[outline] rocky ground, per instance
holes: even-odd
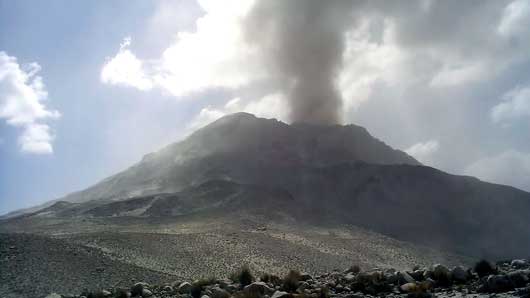
[[[127,288],[119,287],[104,289],[92,292],[84,291],[78,295],[63,295],[52,293],[46,298],[101,297],[156,297],[203,298],[227,298],[231,297],[242,298],[316,298],[399,297],[530,297],[530,263],[526,260],[513,260],[494,264],[484,260],[479,262],[472,268],[457,266],[451,269],[439,264],[424,268],[418,267],[408,271],[398,271],[392,268],[363,270],[356,265],[344,271],[336,271],[316,276],[292,270],[282,277],[270,274],[262,274],[256,279],[247,266],[224,279],[208,278],[196,280],[177,280],[170,283],[154,285],[144,282],[138,282]]]
[[[400,270],[409,269],[415,265],[426,266],[433,263],[443,263],[452,266],[472,263],[471,259],[400,241],[363,229],[352,227],[324,227],[266,222],[258,218],[239,215],[229,220],[210,217],[165,220],[109,218],[105,219],[85,219],[62,221],[55,219],[36,221],[23,225],[19,223],[16,230],[7,224],[0,225],[0,257],[0,298],[43,297],[50,292],[69,293],[79,293],[85,288],[91,290],[129,285],[138,281],[159,284],[176,280],[190,280],[211,276],[226,276],[246,263],[257,276],[265,272],[281,276],[293,269],[317,276],[355,263],[364,268],[396,268]]]

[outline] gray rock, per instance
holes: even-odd
[[[173,292],[174,290],[172,286],[168,285],[167,285],[163,287],[163,291],[168,292]]]
[[[182,282],[178,287],[178,292],[182,294],[187,294],[191,292],[192,286],[189,282]]]
[[[144,297],[149,297],[153,296],[153,294],[149,289],[145,288],[143,290],[142,288],[141,296]]]
[[[62,296],[56,293],[52,293],[48,295],[44,298],[62,298]]]
[[[230,297],[230,293],[225,290],[218,287],[215,287],[211,289],[211,298],[228,298]]]
[[[355,279],[356,278],[355,274],[351,273],[349,273],[344,276],[344,280],[346,280],[348,282],[353,282]]]
[[[111,292],[106,290],[102,290],[100,294],[104,297],[108,297],[112,296],[112,293]]]
[[[519,270],[508,273],[508,275],[507,275],[509,279],[513,284],[516,287],[523,287],[528,283],[529,279],[528,275],[523,271]]]
[[[291,298],[292,296],[291,294],[283,291],[275,291],[271,298]]]
[[[486,288],[488,292],[491,292],[496,293],[509,291],[514,289],[513,283],[510,280],[506,275],[491,275],[487,278],[486,283]]]
[[[402,292],[409,293],[417,291],[418,287],[416,283],[412,282],[410,283],[406,283],[400,286],[400,289]]]
[[[452,269],[451,273],[453,280],[457,282],[462,283],[466,282],[470,277],[470,273],[461,266],[457,266]]]
[[[398,272],[397,275],[399,279],[399,283],[400,285],[408,283],[414,283],[415,281],[416,280],[412,277],[406,272]]]
[[[202,295],[201,298],[211,298],[207,295]]]
[[[515,268],[521,269],[529,267],[529,264],[527,260],[521,259],[516,259],[511,261],[511,266]]]
[[[244,291],[248,294],[252,295],[254,294],[263,296],[264,295],[270,295],[275,291],[269,287],[266,283],[262,282],[255,282],[251,284],[244,287]]]
[[[139,282],[135,284],[134,284],[132,288],[131,287],[131,292],[132,296],[138,296],[142,295],[142,290],[148,288],[149,286],[149,284],[144,282]]]
[[[308,281],[313,279],[313,278],[310,274],[306,273],[302,273],[300,276],[300,281]]]

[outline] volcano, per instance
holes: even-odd
[[[405,261],[389,258],[388,251],[395,249],[406,255],[414,254],[435,255],[441,252],[464,258],[505,258],[526,256],[530,250],[530,194],[512,187],[484,182],[472,177],[452,175],[424,165],[402,151],[396,150],[370,135],[366,129],[355,125],[320,125],[297,123],[289,125],[273,119],[262,119],[246,113],[237,113],[223,117],[196,131],[183,140],[143,157],[137,164],[86,189],[69,195],[36,211],[6,219],[2,223],[2,230],[69,235],[84,244],[93,241],[86,233],[136,232],[174,234],[207,232],[210,238],[216,235],[239,235],[250,231],[264,233],[270,237],[325,253],[306,233],[310,231],[327,231],[327,240],[318,243],[355,243],[346,250],[361,263],[398,266],[422,261],[415,257]],[[98,247],[121,254],[115,245],[98,236]],[[271,262],[277,261],[279,256],[267,256]],[[240,251],[241,255],[248,257],[249,251]],[[347,230],[349,236],[336,232]]]

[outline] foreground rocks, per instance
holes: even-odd
[[[363,271],[356,265],[345,271],[335,271],[317,276],[291,271],[283,277],[267,274],[255,278],[247,267],[235,273],[228,279],[217,279],[213,278],[190,281],[176,281],[172,284],[162,285],[151,285],[142,282],[134,284],[129,288],[104,289],[93,292],[85,291],[79,295],[60,295],[53,293],[46,298],[59,298],[141,297],[216,298],[320,298],[401,297],[523,297],[530,298],[530,263],[526,260],[513,260],[494,264],[483,260],[471,268],[457,267],[449,268],[438,263],[428,268],[415,268],[409,271],[399,271],[389,268]]]

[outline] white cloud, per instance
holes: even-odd
[[[447,87],[461,85],[478,81],[484,79],[489,72],[483,63],[467,63],[463,65],[445,65],[432,79],[429,86],[436,87]]]
[[[530,154],[512,150],[508,150],[500,154],[482,159],[470,165],[465,171],[466,174],[471,175],[490,182],[511,185],[525,190],[530,191]]]
[[[272,94],[269,94],[258,100],[245,102],[240,98],[234,98],[221,107],[216,108],[210,106],[203,108],[200,112],[188,126],[189,132],[192,132],[228,114],[239,112],[247,112],[263,118],[275,118],[282,121],[286,121],[287,117],[287,112],[286,102],[283,95],[279,93]]]
[[[424,164],[430,165],[434,162],[433,156],[439,149],[439,142],[436,140],[430,140],[426,142],[420,142],[413,145],[404,151]]]
[[[18,141],[22,151],[30,153],[53,153],[51,142],[53,141],[53,136],[48,125],[40,122],[49,119],[55,119],[60,117],[60,112],[53,110],[49,110],[43,105],[43,101],[47,99],[48,95],[46,91],[41,77],[36,75],[40,70],[40,65],[33,63],[21,67],[18,63],[16,58],[8,55],[4,52],[0,52],[0,118],[5,119],[8,124],[14,126],[23,128],[23,132]]]
[[[526,0],[516,0],[507,5],[504,10],[503,15],[501,19],[497,28],[498,33],[505,36],[511,37],[520,36],[529,32],[530,30],[530,1]]]
[[[102,79],[104,83],[125,85],[135,87],[141,90],[148,90],[156,86],[175,96],[182,96],[208,88],[237,88],[257,79],[264,74],[259,64],[260,60],[254,56],[258,53],[245,43],[241,23],[252,4],[252,1],[239,2],[199,1],[200,6],[205,10],[205,15],[196,20],[196,32],[178,32],[176,39],[162,54],[161,58],[145,62],[138,59],[129,49],[130,41],[123,44],[118,54],[106,63],[102,72]]]
[[[518,87],[506,93],[503,97],[503,101],[492,108],[491,113],[491,117],[494,122],[497,123],[507,122],[513,120],[524,117],[530,117],[530,87],[520,88],[522,87]]]
[[[108,84],[117,85],[130,86],[142,90],[148,90],[153,87],[153,83],[149,77],[146,74],[144,70],[144,63],[135,56],[129,49],[131,42],[130,37],[126,37],[120,46],[120,50],[116,56],[108,61],[103,67],[101,73],[101,81]]]

